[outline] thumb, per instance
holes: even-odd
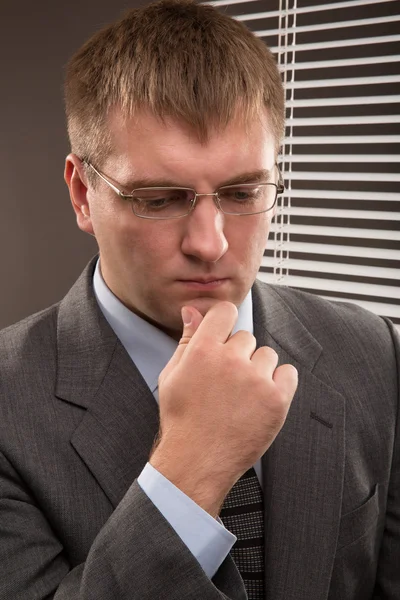
[[[181,311],[182,319],[184,325],[181,339],[180,338],[178,350],[180,346],[184,346],[184,348],[180,350],[183,351],[190,341],[195,332],[198,328],[203,319],[203,317],[199,311],[193,307],[184,306]]]
[[[162,372],[163,379],[179,363],[190,341],[203,319],[203,317],[197,309],[193,307],[184,306],[181,311],[183,326],[183,330],[181,338],[174,354]]]

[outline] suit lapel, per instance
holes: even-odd
[[[327,599],[340,521],[344,468],[345,432],[344,426],[345,406],[343,397],[311,372],[323,351],[321,347],[272,287],[256,282],[253,291],[255,335],[259,346],[268,345],[274,348],[279,356],[279,364],[291,363],[299,370],[299,385],[285,424],[272,446],[262,458],[265,499],[265,512],[266,596],[279,600],[323,600]]]
[[[71,439],[71,443],[114,506],[118,504],[135,478],[139,475],[147,460],[158,430],[159,420],[158,406],[146,383],[100,311],[91,286],[95,262],[93,260],[61,304],[58,317],[58,364],[56,394],[58,398],[71,404],[77,413],[78,425]]]

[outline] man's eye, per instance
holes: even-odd
[[[241,189],[235,188],[231,189],[222,190],[219,195],[221,199],[235,201],[240,202],[257,199],[257,188],[243,188]]]
[[[136,195],[134,196],[134,200],[144,206],[151,208],[161,208],[180,201],[185,200],[186,194],[180,191],[176,190],[172,190],[170,191],[154,192],[141,191]]]
[[[166,206],[172,202],[174,202],[174,198],[157,198],[159,199],[149,200],[145,200],[144,203],[150,208],[161,208],[165,206]]]
[[[142,214],[149,214],[163,211],[164,213],[169,211],[168,215],[173,213],[170,211],[186,211],[188,200],[188,190],[172,189],[170,190],[138,190],[136,194],[132,197],[135,204],[135,210]]]
[[[243,191],[239,190],[235,192],[234,197],[238,200],[243,200],[247,199],[253,195],[254,195],[253,193],[248,191]]]

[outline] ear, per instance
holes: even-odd
[[[66,158],[64,174],[64,178],[68,186],[72,205],[76,216],[78,227],[85,232],[94,235],[93,227],[90,214],[90,208],[87,196],[88,189],[87,186],[87,180],[83,164],[79,157],[71,152]]]

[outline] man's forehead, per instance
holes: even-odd
[[[188,143],[206,146],[232,137],[241,138],[248,140],[264,138],[272,139],[273,134],[269,122],[269,115],[266,108],[262,114],[250,121],[245,122],[239,110],[233,119],[223,128],[211,124],[208,133],[208,139],[206,143],[201,143],[194,127],[182,120],[170,116],[160,117],[154,114],[149,110],[143,109],[136,111],[134,115],[127,116],[118,108],[116,107],[109,112],[108,125],[114,145],[119,146],[125,142],[129,143],[138,140],[154,141],[155,145],[160,139],[179,138]]]
[[[111,145],[113,150],[106,165],[106,173],[112,175],[121,186],[128,192],[139,187],[177,186],[198,188],[217,187],[234,183],[265,181],[270,179],[266,171],[272,172],[275,161],[275,145],[268,130],[261,128],[259,124],[249,131],[240,124],[232,123],[224,132],[212,134],[207,144],[200,144],[188,127],[173,119],[166,119],[165,123],[147,112],[128,119],[124,118],[121,113],[115,113],[111,116],[112,138]],[[252,178],[250,173],[259,173]]]

